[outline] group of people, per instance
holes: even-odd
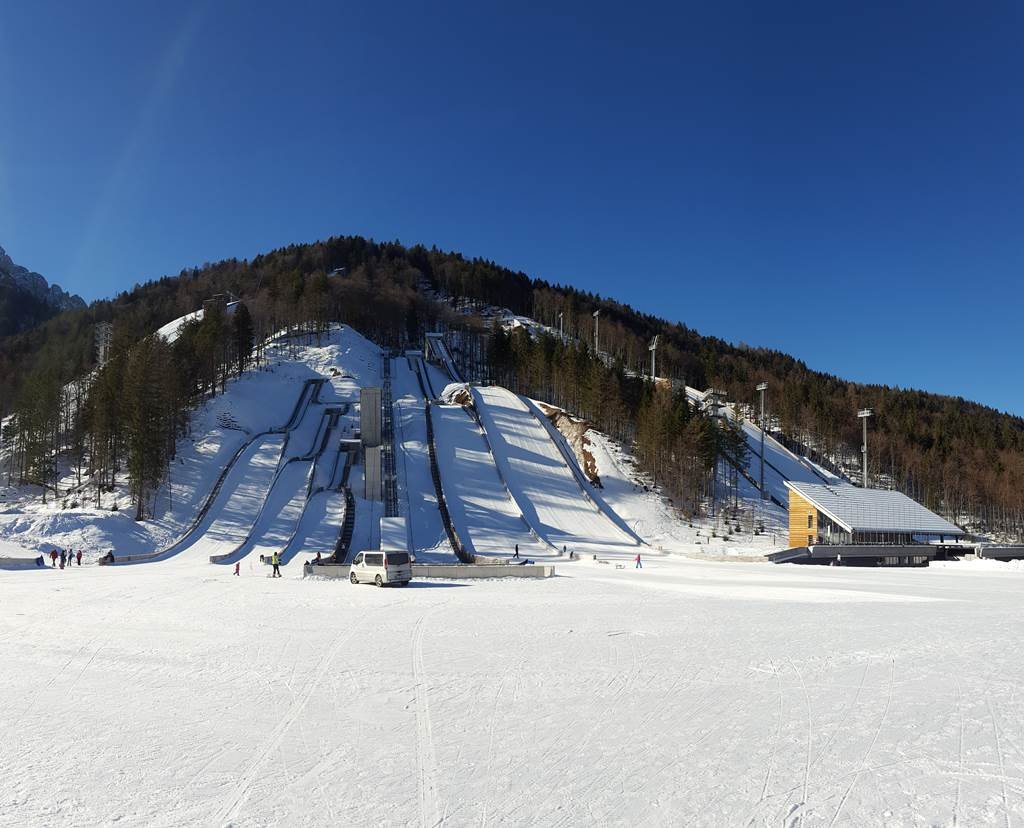
[[[62,549],[59,550],[55,548],[50,551],[49,555],[52,567],[63,569],[66,567],[71,567],[75,562],[80,567],[82,562],[83,551],[79,550],[75,551],[71,550],[66,551]],[[40,566],[45,566],[44,556],[40,555],[35,562]]]

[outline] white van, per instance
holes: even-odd
[[[366,583],[375,583],[379,588],[387,584],[398,584],[404,587],[412,578],[412,562],[408,551],[373,551],[357,553],[350,568],[350,580],[351,584]]]

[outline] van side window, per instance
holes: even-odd
[[[365,557],[366,565],[371,566],[383,566],[383,554],[367,553]]]

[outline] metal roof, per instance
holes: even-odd
[[[898,532],[943,535],[963,535],[964,531],[898,491],[861,488],[847,484],[828,485],[786,481],[785,485],[810,502],[820,511],[850,532]]]

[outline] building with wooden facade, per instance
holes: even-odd
[[[965,537],[964,531],[900,492],[862,488],[847,484],[828,485],[788,481],[784,483],[789,491],[789,550],[768,557],[777,562],[814,562],[831,563],[856,560],[865,563],[919,565],[951,548],[958,548]]]

